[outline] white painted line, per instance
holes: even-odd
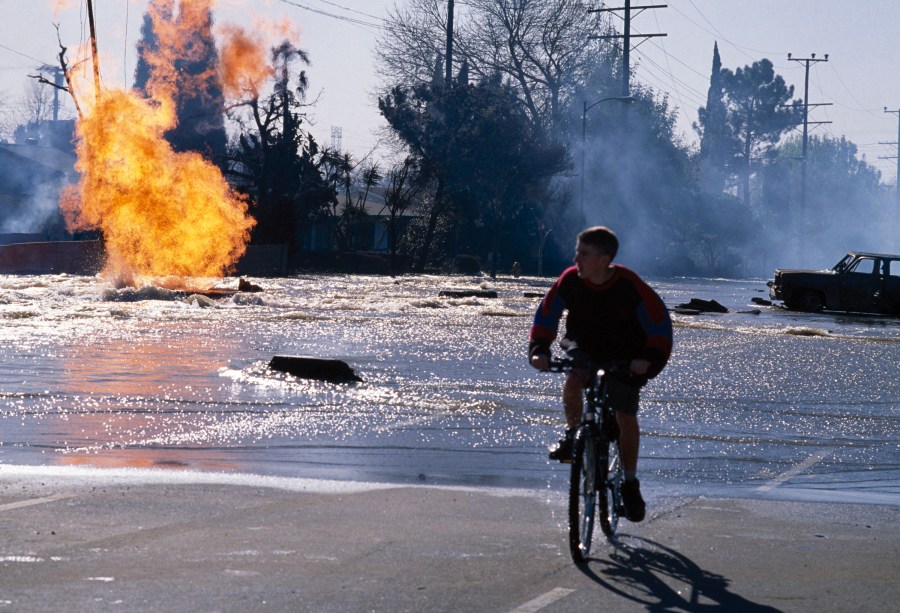
[[[0,512],[22,508],[66,499],[74,497],[74,494],[61,494],[47,497],[31,499],[0,505]]]
[[[527,602],[512,610],[508,613],[535,613],[561,599],[575,591],[574,589],[560,588],[556,588],[532,600]]]
[[[769,482],[757,488],[756,491],[763,492],[769,491],[779,486],[791,478],[799,474],[832,454],[834,450],[826,449],[822,449]]]

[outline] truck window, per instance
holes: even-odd
[[[875,260],[866,258],[867,259],[860,259],[847,271],[850,272],[860,274],[872,274],[875,270]]]

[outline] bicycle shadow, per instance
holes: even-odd
[[[780,612],[777,608],[755,603],[729,590],[729,581],[726,577],[704,570],[678,551],[654,541],[636,536],[621,535],[616,541],[607,545],[611,550],[609,556],[604,558],[592,557],[579,566],[580,570],[599,585],[623,598],[645,605],[648,610],[655,611],[685,610],[689,611],[726,610],[761,612]]]

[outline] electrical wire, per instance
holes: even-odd
[[[49,63],[38,59],[17,50],[2,44],[0,44],[0,48],[2,48],[6,50],[21,56],[38,63],[42,65],[48,65]]]
[[[781,53],[777,51],[770,51],[755,49],[738,45],[732,41],[719,30],[716,28],[696,5],[693,0],[688,0],[694,9],[713,30],[712,31],[704,27],[689,17],[675,6],[671,5],[669,7],[699,28],[714,36],[719,37],[725,42],[752,60],[756,57],[747,52],[753,52],[754,54],[773,55],[777,55]]]
[[[311,7],[292,0],[279,0],[283,3],[314,13],[354,25],[362,27],[363,29],[372,28],[376,30],[380,30],[385,28],[384,23],[374,23],[350,17],[340,15]]]
[[[681,104],[682,108],[687,108],[683,98],[676,79],[674,77],[669,59],[669,55],[662,40],[661,39],[660,46],[666,61],[666,66],[668,74],[672,77],[672,85],[675,91],[676,96]],[[660,26],[657,12],[654,11],[654,19],[655,19],[658,31],[662,29]]]
[[[339,8],[346,11],[367,17],[379,21],[383,21],[383,19],[377,16],[350,8],[328,0],[318,0],[319,2]]]

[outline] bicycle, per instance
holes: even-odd
[[[583,563],[589,555],[593,533],[595,516],[599,516],[600,527],[609,542],[614,541],[620,518],[624,514],[621,487],[624,478],[618,440],[618,428],[614,410],[609,402],[607,394],[607,376],[622,367],[616,363],[602,367],[572,358],[551,359],[550,368],[551,372],[568,372],[575,368],[589,368],[596,373],[584,389],[584,408],[581,421],[575,435],[571,465],[568,512],[569,522],[569,545],[572,558],[575,563]]]

